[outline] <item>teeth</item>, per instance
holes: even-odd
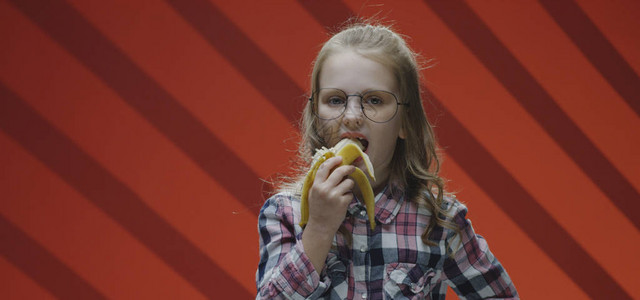
[[[314,157],[312,166],[306,176],[303,184],[301,200],[301,217],[300,226],[306,225],[309,216],[308,199],[309,190],[314,180],[318,168],[324,161],[334,156],[341,156],[343,160],[341,165],[350,165],[357,157],[362,157],[368,174],[375,181],[372,163],[369,158],[355,141],[348,139],[343,139],[331,149],[318,149]],[[362,194],[372,231],[376,225],[374,217],[375,200],[371,186],[364,172],[358,168],[349,176],[358,184]]]

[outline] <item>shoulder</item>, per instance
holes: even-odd
[[[447,221],[454,223],[459,226],[466,224],[466,217],[468,210],[467,206],[463,203],[458,200],[456,196],[444,196],[441,205],[442,215],[441,217]]]
[[[278,192],[267,199],[264,204],[260,212],[267,210],[271,208],[276,208],[284,206],[292,206],[295,202],[298,206],[300,202],[299,197],[293,193],[287,192]]]
[[[469,239],[469,237],[474,235],[470,220],[467,219],[468,207],[454,196],[446,196],[441,203],[441,210],[439,216],[440,221],[439,223],[442,227],[442,238],[446,240],[454,248],[462,242]]]
[[[266,200],[259,214],[259,226],[261,226],[273,222],[272,220],[276,220],[279,222],[284,222],[293,225],[298,223],[300,219],[299,213],[300,211],[300,199],[296,194],[287,192],[279,192]]]

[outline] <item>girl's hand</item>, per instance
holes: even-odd
[[[343,159],[340,157],[332,157],[324,162],[318,169],[312,186],[309,192],[309,219],[306,228],[312,227],[316,232],[325,234],[333,239],[333,237],[344,220],[348,206],[353,198],[352,190],[355,184],[353,180],[348,177],[356,169],[353,165],[339,166]]]
[[[356,169],[353,165],[341,166],[342,157],[332,157],[321,164],[317,171],[313,184],[309,191],[309,197],[308,201],[309,209],[309,217],[302,236],[302,243],[306,253],[318,274],[320,274],[322,270],[334,236],[343,221],[345,217],[347,208],[353,197],[352,190],[355,184],[353,180],[347,177]]]

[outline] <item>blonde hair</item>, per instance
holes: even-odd
[[[403,38],[388,26],[363,23],[359,22],[348,26],[333,36],[323,45],[316,58],[311,76],[311,98],[319,88],[319,78],[324,62],[333,54],[340,51],[350,50],[386,66],[393,72],[397,83],[400,102],[410,103],[408,107],[400,112],[404,114],[402,122],[405,134],[405,139],[398,139],[392,160],[390,178],[405,188],[407,199],[425,206],[434,215],[422,236],[423,243],[430,245],[434,244],[428,238],[435,226],[443,226],[458,231],[456,224],[443,217],[448,215],[443,207],[444,181],[439,175],[440,163],[437,153],[437,145],[434,132],[426,117],[422,102],[420,80],[420,68],[416,58],[417,56],[408,46]],[[297,178],[281,185],[279,189],[300,192],[300,183],[309,167],[312,155],[316,149],[326,146],[318,120],[312,112],[312,105],[309,101],[304,108],[300,125],[302,136],[299,146],[297,162],[299,167]]]

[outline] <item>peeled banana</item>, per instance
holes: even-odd
[[[367,172],[371,178],[375,181],[373,167],[368,155],[362,152],[362,145],[357,140],[347,139],[343,139],[332,148],[326,148],[318,149],[313,158],[312,166],[308,172],[303,183],[301,201],[301,217],[300,226],[306,225],[309,217],[309,212],[308,201],[309,191],[312,185],[319,167],[326,160],[334,156],[341,156],[343,160],[341,165],[350,165],[357,157],[362,157],[366,167]],[[364,172],[356,167],[355,170],[350,176],[357,184],[361,190],[372,231],[376,225],[374,217],[375,200],[372,188]]]

